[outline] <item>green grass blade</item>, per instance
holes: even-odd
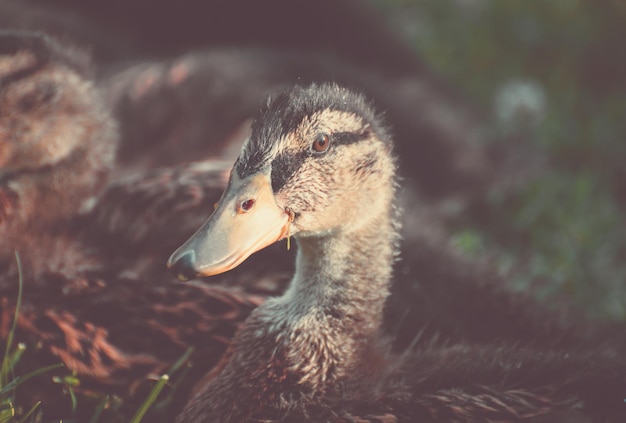
[[[25,423],[27,420],[36,410],[41,404],[41,401],[37,401],[27,412],[27,413],[22,416],[18,421],[20,423]]]
[[[155,401],[162,390],[169,380],[169,376],[167,374],[163,374],[159,379],[159,380],[153,388],[145,402],[141,406],[131,420],[130,423],[140,423],[146,413]]]
[[[26,349],[26,345],[22,343],[18,343],[16,350],[9,354],[8,361],[8,363],[9,369],[13,369],[15,366],[19,361],[23,354]]]
[[[168,395],[157,403],[153,405],[157,411],[165,409],[172,403],[177,391],[177,388],[180,386],[191,369],[191,366],[187,366],[181,371],[172,384],[169,384],[170,389]],[[171,375],[179,370],[181,366],[188,362],[189,358],[194,351],[194,347],[190,346],[186,351],[170,368],[166,374]]]
[[[14,414],[14,410],[11,405],[11,407],[5,410],[0,411],[0,423],[8,422],[13,418]]]
[[[6,344],[5,352],[0,369],[0,387],[5,386],[8,382],[12,367],[10,361],[10,352],[12,347],[13,339],[17,324],[22,297],[23,285],[23,278],[21,262],[19,254],[16,250],[14,253],[18,272],[18,295],[11,329],[8,334]]]
[[[89,421],[89,423],[97,423],[103,412],[109,400],[109,395],[106,395],[98,405],[92,417]]]
[[[192,367],[187,367],[183,369],[179,375],[177,375],[176,379],[173,384],[170,385],[170,391],[166,398],[159,402],[157,407],[162,408],[169,406],[173,401],[178,389],[183,383],[187,375],[191,371]]]
[[[174,363],[167,373],[168,374],[174,374],[189,358],[193,352],[195,347],[191,346],[186,351],[179,359],[176,363]]]
[[[0,390],[0,397],[1,397],[11,392],[16,388],[19,383],[20,379],[19,375],[18,377],[16,377],[8,383],[1,389]]]
[[[20,381],[18,385],[32,378],[44,373],[60,368],[64,367],[64,364],[60,363],[52,365],[40,368],[20,377]]]
[[[68,385],[66,387],[69,393],[71,401],[71,408],[73,416],[76,412],[77,408],[77,398],[74,391],[72,387]]]
[[[59,363],[59,364],[52,365],[41,368],[27,374],[23,376],[20,376],[15,378],[0,390],[0,396],[14,389],[21,384],[32,378],[44,373],[51,371],[58,368],[63,367],[63,364]]]

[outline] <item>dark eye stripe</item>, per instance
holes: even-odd
[[[302,166],[304,162],[310,154],[307,150],[296,154],[292,154],[282,153],[276,157],[272,163],[272,169],[271,180],[273,192],[277,193],[297,171]]]
[[[315,154],[307,150],[296,154],[282,153],[275,158],[272,163],[272,173],[271,178],[272,188],[274,192],[278,192],[297,171],[303,164],[307,158]],[[330,135],[330,149],[337,145],[346,145],[356,143],[370,137],[369,131],[365,131],[361,133],[349,132],[337,132]]]
[[[337,145],[346,145],[356,143],[368,138],[371,136],[370,132],[371,131],[367,130],[359,133],[353,132],[336,132],[331,135],[331,143]]]

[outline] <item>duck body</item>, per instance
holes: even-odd
[[[573,350],[568,352],[519,347],[496,342],[480,346],[464,343],[450,346],[433,339],[421,341],[401,356],[390,354],[387,339],[381,332],[383,311],[389,292],[398,239],[395,201],[395,164],[390,139],[380,120],[360,95],[334,85],[313,85],[306,88],[297,87],[268,101],[252,124],[252,132],[232,170],[229,185],[212,217],[170,257],[168,265],[181,279],[218,274],[234,268],[254,252],[282,238],[293,236],[298,244],[295,275],[283,296],[269,300],[255,310],[237,333],[224,360],[179,415],[178,422],[314,421],[319,422],[377,421],[398,422],[427,422],[532,421],[536,418],[569,418],[579,407],[595,409],[593,389],[614,389],[623,394],[626,371],[615,355]]]

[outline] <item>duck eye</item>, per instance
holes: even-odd
[[[255,204],[255,200],[253,199],[248,199],[243,201],[242,201],[239,208],[240,212],[244,212],[244,213],[249,211],[253,208]]]
[[[325,152],[328,148],[330,144],[330,139],[328,135],[326,134],[319,134],[313,142],[312,147],[313,151],[319,153]]]

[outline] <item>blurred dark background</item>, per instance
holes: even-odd
[[[488,112],[491,130],[498,132],[524,134],[526,141],[542,156],[547,166],[538,176],[514,192],[494,193],[489,199],[485,215],[465,224],[456,234],[456,242],[469,254],[491,254],[503,274],[511,272],[510,283],[516,290],[531,289],[543,298],[556,292],[565,293],[592,315],[622,320],[626,319],[626,162],[626,3],[619,0],[565,0],[561,1],[487,0],[401,0],[395,1],[371,0],[396,30],[404,36],[425,62]]]

